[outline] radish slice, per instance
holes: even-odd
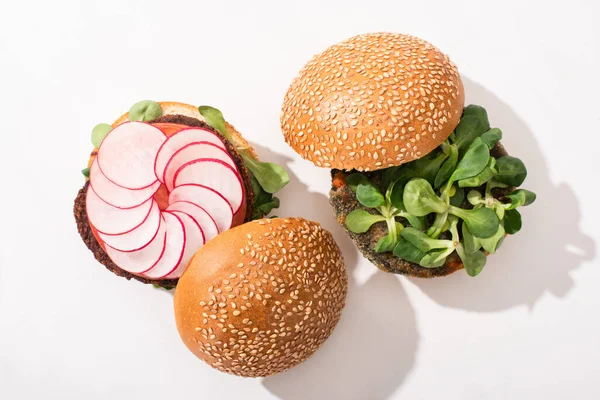
[[[100,169],[107,179],[119,186],[130,189],[141,189],[149,187],[157,181],[157,177],[154,171],[154,163],[159,149],[166,139],[165,134],[159,129],[149,124],[138,122],[128,122],[115,127],[103,140],[99,149],[97,157]]]
[[[149,270],[143,273],[147,277],[153,279],[163,278],[173,272],[177,267],[181,261],[183,256],[186,243],[186,235],[184,226],[182,220],[177,216],[170,212],[163,212],[162,214],[166,227],[166,241],[164,253],[156,264]]]
[[[204,245],[205,241],[204,234],[200,226],[192,217],[185,213],[174,210],[173,214],[179,217],[183,223],[186,237],[186,241],[182,258],[175,270],[165,277],[167,279],[175,279],[180,277],[186,268],[190,260],[200,247]]]
[[[106,234],[123,234],[132,231],[143,223],[149,214],[153,204],[154,200],[150,199],[144,203],[137,207],[128,209],[120,209],[112,206],[103,201],[94,191],[90,185],[87,190],[86,201],[86,208],[89,221],[95,227],[98,232]]]
[[[222,195],[231,204],[234,214],[238,211],[244,199],[244,195],[241,178],[237,172],[230,166],[222,161],[214,159],[201,159],[190,161],[179,168],[174,177],[174,187],[185,184],[196,184],[205,186],[213,189]]]
[[[188,215],[196,221],[204,232],[205,240],[207,242],[218,235],[219,231],[216,223],[212,217],[202,207],[187,201],[178,201],[171,204],[166,208],[167,211],[182,212]]]
[[[166,224],[164,218],[161,217],[161,223],[158,231],[154,238],[143,248],[137,251],[131,252],[124,252],[114,249],[107,245],[106,250],[107,255],[112,259],[112,261],[122,269],[131,273],[141,274],[147,271],[157,264],[164,252],[166,247]]]
[[[154,167],[155,174],[159,179],[163,178],[164,171],[170,159],[176,152],[190,143],[199,142],[207,142],[212,143],[224,149],[226,148],[221,137],[204,128],[187,128],[189,129],[184,129],[170,136],[162,145],[159,150],[155,160]]]
[[[183,165],[191,161],[199,159],[215,159],[220,160],[231,166],[237,172],[237,166],[226,150],[214,144],[207,142],[194,142],[183,147],[173,154],[166,167],[163,174],[162,181],[170,192],[174,186],[173,180],[176,173]]]
[[[136,207],[145,202],[153,196],[160,186],[160,182],[156,182],[147,188],[136,190],[127,189],[117,185],[106,178],[103,174],[98,165],[98,161],[96,157],[94,160],[90,170],[90,184],[97,195],[107,203],[115,207],[125,209]]]
[[[231,227],[233,219],[233,211],[229,202],[220,194],[213,189],[201,185],[189,184],[176,187],[170,194],[169,199],[169,204],[184,201],[190,202],[203,208],[210,215],[217,225],[219,232],[223,232]]]
[[[161,213],[157,202],[153,200],[150,212],[142,224],[133,230],[124,234],[116,235],[109,235],[101,233],[98,234],[100,238],[107,245],[119,251],[128,252],[139,250],[148,245],[158,233],[161,222]]]

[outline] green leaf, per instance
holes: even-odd
[[[488,128],[484,127],[478,117],[471,115],[464,115],[455,129],[456,138],[455,140],[455,144],[458,148],[460,156],[466,151],[476,138],[479,138]]]
[[[508,156],[504,156],[496,159],[496,164],[498,172],[495,177],[495,180],[510,186],[520,186],[524,181],[527,175],[527,171],[525,165],[519,158]]]
[[[448,157],[448,155],[442,152],[432,152],[425,157],[410,163],[412,169],[417,172],[412,176],[418,176],[427,180],[431,184],[433,185],[436,177],[441,167],[445,161]]]
[[[462,188],[463,187],[478,187],[484,184],[494,177],[495,173],[495,157],[490,157],[487,165],[480,173],[475,176],[458,181],[458,186]]]
[[[478,240],[483,248],[488,252],[493,254],[501,243],[504,237],[505,233],[504,227],[500,224],[496,233],[492,236],[488,238],[479,238]]]
[[[485,265],[487,259],[485,254],[481,251],[476,251],[472,253],[467,253],[461,243],[456,249],[456,250],[468,274],[473,277],[479,274],[482,270]]]
[[[255,159],[249,149],[237,149],[242,157],[245,165],[252,173],[263,189],[269,193],[274,193],[280,190],[289,183],[290,179],[286,170],[282,167],[276,164],[268,162],[262,162]],[[197,108],[207,124],[215,129],[225,137],[229,142],[233,144],[232,138],[228,132],[226,125],[225,120],[221,111],[211,106],[201,106]]]
[[[460,207],[461,206],[463,202],[465,197],[465,193],[464,189],[460,188],[458,188],[454,194],[450,199],[450,205],[452,205],[456,207]]]
[[[499,219],[499,220],[503,220],[505,215],[505,209],[504,205],[496,200],[497,201],[494,201],[493,209],[494,209]]]
[[[471,115],[477,117],[484,129],[488,130],[490,127],[488,116],[486,111],[483,107],[476,105],[469,105],[463,109],[463,117]]]
[[[88,167],[81,170],[81,174],[82,173],[84,177],[89,178],[90,172],[90,168]]]
[[[218,109],[211,106],[206,105],[198,107],[199,112],[202,116],[207,124],[218,131],[220,133],[228,140],[231,142],[231,137],[228,132],[224,118],[222,112]]]
[[[490,237],[496,233],[499,223],[498,217],[494,211],[488,208],[480,208],[468,210],[463,209],[452,206],[450,206],[449,211],[452,214],[462,219],[464,223],[466,223],[468,229],[475,237],[484,238]]]
[[[356,196],[358,201],[363,205],[367,207],[374,208],[382,206],[385,204],[384,196],[380,193],[379,188],[369,181],[362,181],[358,186],[356,192]]]
[[[375,223],[387,220],[381,215],[371,214],[364,210],[360,209],[356,209],[349,213],[346,217],[345,223],[349,230],[355,233],[363,233],[368,231],[371,226]]]
[[[421,230],[425,229],[426,225],[426,222],[425,217],[419,217],[406,213],[406,214],[402,216],[409,222],[411,226],[417,229]]]
[[[394,237],[390,233],[379,240],[376,245],[375,250],[378,253],[389,252],[393,251],[398,239]]]
[[[459,181],[463,179],[469,178],[478,174],[487,166],[490,157],[488,148],[481,138],[476,138],[469,147],[467,151],[458,164],[450,179],[449,180],[448,185],[455,181]]]
[[[390,194],[390,203],[396,208],[401,211],[405,211],[405,207],[403,202],[403,198],[404,188],[398,181],[392,183]]]
[[[480,192],[476,190],[470,190],[467,195],[467,199],[468,201],[471,205],[475,206],[479,204],[484,204],[485,202]]]
[[[397,179],[397,175],[399,174],[399,170],[405,166],[393,166],[395,167],[390,167],[385,169],[381,171],[382,181],[382,185],[383,187],[387,187],[393,182]]]
[[[425,253],[420,250],[404,239],[400,238],[393,251],[394,255],[407,261],[415,263],[419,263],[421,259],[425,256]]]
[[[402,231],[401,236],[406,240],[423,252],[428,252],[433,249],[447,249],[452,247],[453,245],[452,241],[446,240],[433,239],[428,236],[424,233],[414,228],[410,227],[405,227]]]
[[[481,138],[485,142],[489,149],[491,149],[494,147],[496,143],[502,139],[502,131],[497,128],[493,128],[482,134]]]
[[[506,209],[511,210],[521,206],[526,206],[532,204],[536,199],[536,194],[532,192],[525,189],[519,189],[506,196],[508,198],[511,200],[511,204]]]
[[[361,182],[365,182],[369,179],[361,173],[356,172],[347,176],[345,180],[346,184],[355,192],[356,192],[358,186]]]
[[[101,143],[103,140],[112,129],[112,126],[108,124],[104,123],[100,123],[95,126],[92,130],[91,139],[92,143],[95,148],[99,148]]]
[[[290,179],[286,170],[282,167],[276,164],[268,162],[261,162],[255,159],[248,150],[240,150],[245,165],[252,173],[258,182],[265,191],[269,193],[274,193],[280,190],[289,183]]]
[[[521,229],[522,225],[522,219],[520,213],[515,209],[505,211],[504,222],[504,228],[507,233],[511,235],[517,233]]]
[[[451,145],[449,148],[449,153],[448,158],[444,161],[434,180],[434,186],[436,189],[442,186],[451,176],[457,165],[458,161],[458,149],[456,145]]]
[[[444,265],[447,257],[449,255],[449,251],[453,251],[455,249],[448,250],[450,249],[445,249],[441,250],[433,250],[425,255],[419,262],[422,267],[431,268],[435,268],[440,267]]]
[[[130,121],[139,121],[144,122],[154,120],[162,116],[163,114],[161,106],[156,102],[148,100],[144,100],[136,103],[130,108],[128,115]]]
[[[432,212],[441,213],[445,212],[447,209],[447,205],[436,195],[431,186],[425,179],[419,178],[413,178],[405,185],[403,196],[403,202],[407,212],[415,216],[424,216]]]
[[[465,224],[463,222],[462,227],[462,236],[465,249],[467,253],[473,253],[481,248],[481,244],[478,238],[474,237],[470,232]]]
[[[279,207],[280,203],[278,198],[273,196],[273,194],[265,192],[260,185],[254,176],[250,173],[253,188],[254,192],[254,196],[252,218],[253,220],[262,218],[269,214],[272,210]]]

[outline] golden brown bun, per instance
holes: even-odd
[[[317,223],[298,218],[281,219],[277,218],[253,221],[224,232],[210,241],[197,252],[179,281],[174,298],[176,324],[183,342],[197,356],[212,366],[224,372],[247,377],[267,376],[286,370],[308,358],[329,336],[340,318],[347,291],[347,274],[341,253],[331,234]]]
[[[409,35],[389,33],[376,33],[356,36],[330,47],[309,61],[292,83],[285,96],[281,116],[281,126],[287,143],[303,157],[318,166],[348,170],[370,171],[398,165],[420,158],[439,146],[450,134],[458,124],[464,104],[464,89],[456,67],[447,56],[426,41]]]

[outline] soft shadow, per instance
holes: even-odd
[[[489,257],[486,267],[478,277],[471,278],[462,270],[448,277],[434,280],[411,280],[424,292],[438,303],[451,307],[481,312],[507,309],[521,305],[532,307],[547,291],[557,297],[563,297],[575,286],[570,274],[584,262],[595,259],[595,244],[592,238],[581,232],[579,224],[582,217],[575,193],[567,183],[554,183],[550,178],[546,161],[536,140],[529,128],[509,106],[483,87],[463,76],[468,103],[482,105],[487,109],[492,125],[500,127],[504,134],[503,142],[509,154],[523,159],[528,169],[528,176],[523,186],[536,192],[538,197],[534,204],[522,210],[523,220],[523,230],[513,237],[508,237],[497,253]]]
[[[308,360],[286,372],[263,379],[262,384],[274,395],[284,400],[333,399],[362,399],[385,400],[399,388],[414,364],[418,341],[415,313],[398,278],[380,271],[363,284],[359,284],[352,276],[358,261],[358,250],[337,222],[327,196],[310,190],[292,173],[290,184],[278,194],[282,208],[273,212],[279,216],[298,215],[318,222],[333,234],[344,256],[349,275],[349,284],[347,302],[340,321],[329,340]],[[276,154],[253,144],[261,159],[289,166],[292,159]]]

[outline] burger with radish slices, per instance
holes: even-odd
[[[506,236],[516,234],[521,229],[521,216],[516,208],[530,204],[535,200],[535,193],[518,188],[528,174],[524,164],[519,158],[508,156],[500,142],[502,130],[491,127],[485,108],[474,105],[464,106],[465,94],[461,78],[456,67],[445,54],[427,42],[409,35],[389,33],[376,33],[356,36],[330,47],[307,63],[292,83],[285,97],[281,117],[281,125],[286,141],[304,158],[321,167],[332,168],[332,184],[330,200],[338,220],[365,256],[384,271],[420,277],[443,276],[463,268],[473,277],[481,272],[490,253],[495,253]]]
[[[93,152],[83,173],[87,180],[75,199],[74,213],[80,235],[97,260],[116,275],[169,288],[174,287],[194,254],[206,243],[221,233],[249,221],[262,218],[279,205],[279,199],[273,195],[289,182],[288,173],[279,165],[259,161],[249,144],[223,117],[219,110],[208,106],[197,107],[173,102],[142,101],[133,105],[129,111],[112,124],[99,124],[92,131]]]

